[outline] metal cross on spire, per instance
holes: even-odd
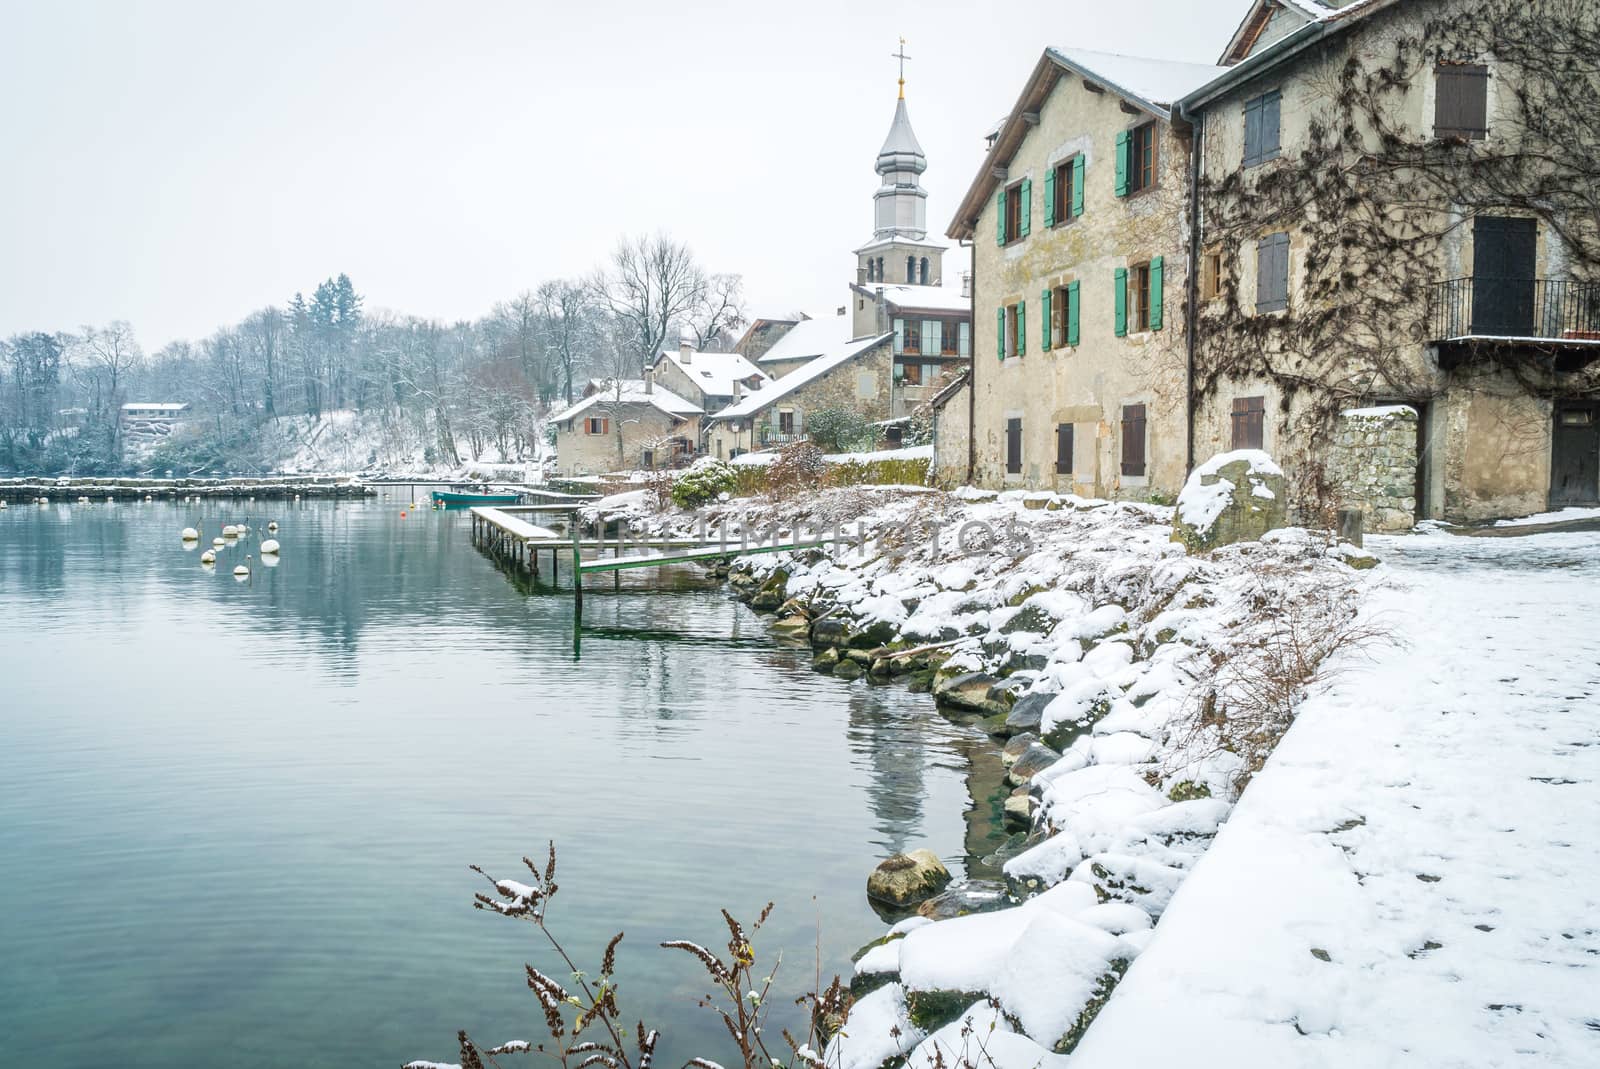
[[[905,80],[904,73],[904,63],[911,57],[905,53],[906,38],[900,36],[898,51],[890,55],[899,60],[899,98],[903,100]]]

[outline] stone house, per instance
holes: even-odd
[[[1568,67],[1562,55],[1600,39],[1600,13],[1510,0],[1377,0],[1341,4],[1316,0],[1256,0],[1223,55],[1226,72],[1178,102],[1178,116],[1193,128],[1197,157],[1192,398],[1193,453],[1201,457],[1232,447],[1264,447],[1282,461],[1303,507],[1360,504],[1378,529],[1403,529],[1425,516],[1465,522],[1600,500],[1600,245],[1591,193],[1600,179],[1600,148],[1592,137],[1597,64]]]
[[[733,350],[752,362],[756,362],[796,325],[804,321],[806,316],[773,318],[761,317],[753,318],[737,343],[733,346]]]
[[[805,319],[795,324],[756,360],[761,371],[773,378],[780,379],[825,354],[835,352],[856,337],[851,320],[846,316],[832,316]]]
[[[651,367],[657,385],[696,405],[702,413],[713,413],[733,402],[735,382],[745,391],[754,390],[769,377],[739,353],[709,352],[697,351],[685,338],[676,350],[663,350]]]
[[[947,232],[949,237],[974,242],[972,301],[978,326],[972,361],[973,482],[983,486],[1046,488],[1098,496],[1146,498],[1177,494],[1189,469],[1184,399],[1186,348],[1182,297],[1189,282],[1184,240],[1190,158],[1189,130],[1172,117],[1172,102],[1223,72],[1218,67],[1137,59],[1076,49],[1050,48],[1040,57],[1011,112],[991,138],[991,148]]]
[[[934,451],[932,478],[933,484],[948,489],[967,484],[972,463],[970,421],[972,409],[971,370],[966,368],[934,392],[924,405],[931,426]]]
[[[793,371],[763,384],[759,390],[738,397],[733,404],[709,417],[706,437],[709,454],[727,460],[742,453],[780,446],[807,438],[807,416],[828,408],[850,409],[872,422],[889,419],[892,407],[893,369],[892,334],[886,333],[877,336],[840,342]]]
[[[653,372],[647,372],[643,380],[590,380],[580,401],[549,417],[549,424],[555,427],[558,474],[566,476],[587,475],[619,470],[648,469],[671,466],[695,453],[702,411],[696,404],[655,383]]]

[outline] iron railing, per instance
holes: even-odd
[[[1541,338],[1575,340],[1600,340],[1600,283],[1570,280],[1463,277],[1430,284],[1428,317],[1430,341],[1476,336]]]
[[[804,434],[783,433],[764,427],[759,427],[759,442],[762,447],[785,445],[804,440],[809,436]]]

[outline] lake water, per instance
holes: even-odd
[[[848,969],[848,954],[883,930],[863,894],[873,864],[899,848],[932,847],[959,873],[969,834],[969,757],[983,741],[937,715],[927,697],[812,674],[808,651],[775,645],[760,618],[696,574],[628,573],[618,594],[606,579],[586,602],[582,660],[573,660],[569,595],[523,593],[471,546],[466,515],[407,509],[398,492],[369,502],[14,506],[0,515],[0,1062],[56,1066],[397,1066],[412,1057],[454,1061],[457,1028],[486,1044],[542,1036],[521,963],[556,969],[528,927],[471,909],[474,863],[511,878],[553,838],[561,859],[552,926],[591,972],[609,935],[626,930],[620,969],[624,1010],[665,1031],[660,1065],[725,1054],[720,1027],[692,1001],[706,986],[693,960],[655,946],[667,937],[725,944],[719,907],[751,919],[770,898],[778,908],[756,946],[763,961],[784,950],[783,1009],[814,977],[819,926],[825,975]],[[187,524],[211,534],[238,518],[259,529],[208,573],[177,538]],[[240,584],[230,574],[269,518],[281,522],[282,563]]]

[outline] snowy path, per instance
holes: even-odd
[[[1390,574],[1373,604],[1410,644],[1354,665],[1311,701],[1166,912],[1155,935],[1072,1058],[1073,1069],[1180,1064],[1191,1067],[1600,1066],[1600,532],[1489,539],[1433,535],[1371,541]]]

